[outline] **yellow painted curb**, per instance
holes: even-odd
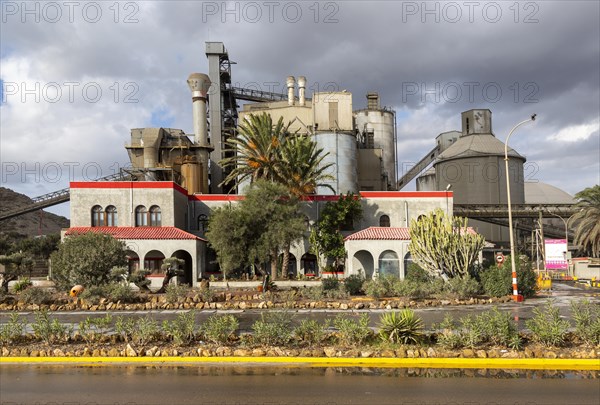
[[[312,367],[366,367],[389,368],[459,368],[496,369],[537,369],[560,370],[600,370],[600,359],[529,359],[481,358],[322,358],[300,357],[2,357],[0,361],[0,365],[17,364],[69,364],[92,365],[161,364],[185,364],[192,365],[215,364],[275,365],[292,365]]]

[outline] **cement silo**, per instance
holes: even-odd
[[[372,148],[382,150],[383,172],[384,177],[387,177],[387,184],[392,188],[396,187],[397,160],[396,153],[395,113],[391,110],[380,107],[379,98],[378,93],[368,93],[367,98],[368,102],[367,109],[359,110],[354,112],[355,124],[358,132],[364,136],[373,138],[367,139],[364,142]]]
[[[330,185],[336,192],[335,194],[344,194],[348,192],[358,193],[357,167],[356,154],[357,156],[356,139],[354,133],[342,132],[317,132],[313,139],[316,141],[318,148],[322,148],[325,154],[329,153],[322,161],[323,165],[333,164],[327,172],[335,179],[323,183]],[[316,194],[331,195],[332,191],[325,187],[319,187]]]
[[[437,190],[445,190],[450,184],[454,195],[454,204],[507,204],[505,167],[504,162],[504,143],[493,135],[492,128],[491,111],[487,109],[474,109],[462,113],[462,134],[456,141],[438,156],[434,165],[436,176]],[[509,177],[511,184],[511,202],[516,205],[525,203],[524,192],[524,177],[523,166],[526,159],[509,147]],[[489,241],[503,241],[508,239],[507,230],[484,222],[470,221]]]
[[[326,183],[333,188],[336,194],[351,192],[358,193],[357,154],[356,136],[353,127],[352,104],[352,94],[346,91],[340,92],[332,92],[314,93],[312,100],[314,123],[313,138],[316,142],[318,147],[323,149],[324,153],[328,154],[323,160],[323,164],[333,164],[328,172],[335,179]],[[321,187],[316,191],[320,194],[332,194],[331,190]]]

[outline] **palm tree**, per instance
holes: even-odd
[[[275,173],[275,167],[278,161],[278,150],[288,134],[289,124],[284,125],[282,116],[274,126],[271,115],[264,113],[260,115],[251,115],[239,125],[238,133],[236,137],[228,139],[226,152],[231,152],[232,156],[221,160],[220,164],[224,167],[232,167],[231,171],[220,185],[230,183],[237,187],[246,180],[254,181],[261,179],[273,180]]]
[[[330,185],[324,182],[328,180],[334,180],[334,177],[326,172],[333,166],[333,163],[323,164],[323,161],[326,156],[323,152],[323,148],[318,148],[316,143],[308,136],[299,135],[290,137],[281,145],[279,159],[276,167],[275,180],[276,181],[286,186],[291,194],[296,197],[301,198],[305,196],[315,194],[317,187],[323,186],[335,191]]]
[[[582,209],[573,216],[576,225],[575,244],[582,246],[582,250],[591,254],[591,256],[600,256],[600,184],[595,186],[586,188],[575,195],[575,197],[578,201],[576,206]]]
[[[333,163],[323,164],[323,160],[327,155],[323,153],[323,149],[317,147],[317,144],[309,136],[301,135],[288,137],[282,145],[280,149],[280,158],[276,167],[275,181],[285,185],[292,197],[300,199],[309,195],[315,194],[317,187],[323,186],[335,191],[329,184],[323,182],[334,179],[335,178],[326,172],[333,166]],[[292,241],[285,241],[284,245],[282,265],[282,273],[284,277],[287,273],[289,262],[289,250]]]

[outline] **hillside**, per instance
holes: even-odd
[[[42,234],[48,234],[59,233],[61,229],[69,227],[69,219],[44,211],[42,215],[37,211],[3,221],[0,222],[0,232],[18,234],[19,237],[25,237],[36,236]],[[15,192],[12,190],[4,187],[0,187],[0,212],[6,211],[32,203],[31,199],[25,195]]]

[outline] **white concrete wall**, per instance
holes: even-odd
[[[71,227],[91,226],[91,211],[93,206],[99,205],[105,209],[108,205],[113,205],[117,208],[118,216],[118,226],[135,226],[135,208],[140,205],[144,205],[148,211],[152,205],[157,205],[161,207],[162,226],[170,226],[185,227],[185,217],[187,202],[187,197],[174,188],[137,188],[142,184],[137,182],[135,188],[120,188],[132,184],[131,182],[114,182],[119,184],[119,188],[82,188],[72,187],[70,191],[70,207]]]
[[[356,253],[362,251],[367,251],[372,254],[373,262],[373,277],[379,276],[379,259],[383,253],[389,250],[395,252],[398,257],[399,265],[399,272],[398,277],[404,280],[407,269],[404,268],[404,258],[408,251],[409,241],[401,240],[350,240],[345,243],[348,259],[346,263],[345,277],[354,274],[358,274],[362,271],[363,276],[367,273],[363,267],[365,263],[360,263],[355,257]]]

